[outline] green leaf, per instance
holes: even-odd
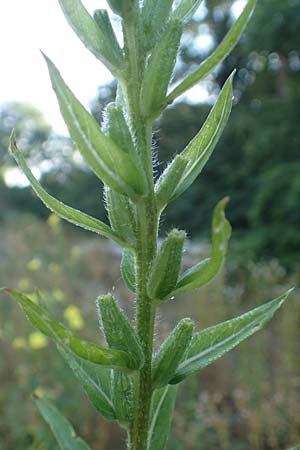
[[[172,5],[174,0],[145,0],[143,6],[141,14],[142,25],[142,29],[145,36],[144,37],[145,44],[147,45],[147,49],[151,49],[155,44],[160,37],[160,33],[167,22],[169,17],[172,10]]]
[[[58,344],[71,350],[76,355],[88,361],[107,367],[117,367],[125,369],[133,369],[132,365],[134,364],[131,358],[124,351],[102,348],[92,343],[80,339],[71,331],[67,329],[62,325],[47,316],[45,311],[40,307],[30,300],[30,298],[15,290],[6,288],[5,291],[15,298],[19,305],[21,307],[32,324],[44,334],[52,339]]]
[[[182,25],[177,22],[172,22],[162,34],[149,59],[144,75],[141,88],[140,106],[142,114],[147,117],[154,117],[159,114],[161,108],[165,101],[168,88],[173,72],[182,33]]]
[[[15,136],[13,131],[10,141],[10,150],[18,164],[28,179],[32,187],[45,206],[62,218],[80,227],[112,239],[123,246],[127,244],[107,225],[99,220],[71,207],[64,204],[46,192],[34,176],[28,166],[21,151],[17,148]]]
[[[228,56],[238,42],[256,5],[256,0],[248,0],[248,2],[240,16],[226,35],[221,43],[209,57],[200,64],[199,68],[179,84],[167,97],[167,104],[171,103],[179,96],[195,85],[206,76]],[[187,0],[187,3],[191,0]]]
[[[216,276],[223,264],[227,251],[228,241],[231,235],[231,226],[225,216],[224,209],[230,198],[226,197],[219,202],[214,211],[212,226],[212,246],[211,257],[200,262],[187,271],[180,277],[175,289],[172,293],[172,295],[198,288],[208,283]]]
[[[79,437],[76,434],[71,424],[59,411],[50,401],[43,397],[41,398],[34,395],[34,400],[40,412],[44,419],[50,427],[58,443],[61,450],[91,450],[89,446]]]
[[[157,205],[157,209],[161,212],[170,201],[174,195],[179,182],[182,178],[189,161],[181,155],[179,153],[174,159],[167,167],[159,178],[155,186],[155,192]]]
[[[175,9],[172,15],[172,18],[174,18],[178,20],[187,20],[191,18],[194,14],[202,2],[204,0],[182,0],[179,4]]]
[[[164,450],[168,438],[171,425],[173,409],[174,409],[177,391],[177,387],[168,385],[164,388],[159,389],[154,392],[152,399],[150,417],[148,445],[147,446],[147,450]]]
[[[107,294],[97,298],[97,305],[99,308],[99,314],[100,324],[107,342],[111,349],[117,349],[130,354],[131,359],[134,363],[134,368],[138,369],[142,367],[144,363],[144,354],[139,340],[135,331],[111,294]]]
[[[185,378],[190,375],[209,365],[235,347],[241,342],[258,331],[271,319],[274,314],[283,304],[291,291],[291,289],[280,297],[254,309],[249,312],[238,317],[203,330],[195,334],[188,349],[183,361],[180,365],[174,377],[170,382],[172,384],[177,384]]]
[[[125,249],[122,254],[121,267],[121,271],[123,279],[126,285],[132,292],[136,292],[136,266],[135,257],[134,253],[130,250]]]
[[[147,291],[150,298],[154,300],[164,300],[169,298],[171,293],[175,287],[177,282],[181,264],[183,245],[186,234],[186,232],[175,229],[168,234],[152,264],[152,265],[147,285]]]
[[[102,12],[102,17],[99,17],[99,13],[97,13],[97,22],[92,18],[80,0],[59,0],[60,5],[67,20],[75,32],[87,48],[114,73],[121,69],[123,65],[123,55],[110,23],[107,12]]]
[[[300,445],[299,445],[292,447],[286,450],[300,450]]]
[[[111,369],[104,368],[78,358],[65,346],[63,347],[58,344],[57,347],[62,356],[70,367],[79,383],[81,384],[91,402],[97,411],[101,413],[107,420],[116,420],[116,415],[112,399],[110,374]]]
[[[201,129],[181,154],[189,162],[180,181],[179,182],[172,198],[173,200],[180,195],[190,186],[200,173],[214,150],[221,136],[229,117],[232,106],[233,91],[232,88],[233,73],[227,80],[215,104]]]
[[[192,320],[187,318],[181,320],[163,343],[153,361],[152,376],[152,382],[154,388],[165,386],[173,377],[178,367],[191,340],[194,324]]]
[[[145,178],[143,175],[143,170],[139,168],[126,152],[120,150],[114,142],[102,132],[97,122],[84,108],[64,82],[59,72],[52,62],[45,56],[49,71],[53,87],[57,97],[62,115],[68,127],[71,136],[85,160],[98,177],[108,186],[114,189],[122,194],[126,194],[136,200],[140,195],[144,195],[146,191]]]

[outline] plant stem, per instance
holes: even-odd
[[[155,313],[156,308],[152,301],[147,294],[147,284],[152,261],[156,254],[158,226],[158,215],[155,201],[152,156],[152,122],[143,118],[140,109],[141,78],[143,70],[143,57],[139,48],[138,27],[138,20],[132,15],[124,25],[124,41],[128,64],[126,81],[123,88],[125,94],[128,117],[135,146],[148,181],[148,195],[136,204],[137,226],[136,267],[136,312],[135,325],[145,355],[145,364],[136,376],[134,384],[134,396],[133,415],[129,432],[129,450],[147,450],[150,409],[152,394],[151,372]]]
[[[149,181],[149,193],[147,198],[141,200],[137,205],[137,236],[136,259],[136,329],[143,348],[145,359],[145,364],[137,376],[135,382],[134,390],[135,394],[132,422],[130,432],[130,450],[146,450],[147,446],[150,410],[152,393],[151,373],[155,312],[156,308],[152,301],[147,294],[147,283],[152,261],[156,254],[157,244],[158,222],[158,215],[155,201],[151,147],[152,127],[144,123],[139,114],[134,117],[133,124],[140,153],[142,157],[145,172]]]
[[[129,439],[130,450],[146,450],[147,446],[150,410],[152,393],[151,376],[151,371],[155,314],[156,308],[152,301],[147,294],[147,282],[149,278],[149,274],[152,261],[156,254],[157,244],[158,222],[158,216],[154,193],[154,187],[151,145],[152,133],[152,126],[148,123],[144,123],[139,112],[139,108],[137,104],[133,104],[129,111],[138,149],[148,181],[149,189],[148,196],[140,201],[136,206],[137,214],[137,235],[136,258],[136,329],[144,352],[145,360],[145,364],[137,376],[135,382],[134,390],[135,394],[132,423],[131,425]]]
[[[151,370],[155,313],[155,307],[147,294],[146,286],[151,262],[155,253],[156,241],[156,225],[151,217],[151,210],[149,202],[145,202],[140,208],[139,234],[140,238],[138,243],[137,254],[137,288],[136,311],[136,327],[144,351],[145,359],[145,364],[137,376],[135,386],[135,400],[132,424],[130,432],[130,450],[146,450],[148,437],[149,419],[152,392],[151,377]]]

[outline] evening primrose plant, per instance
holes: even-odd
[[[97,297],[96,304],[101,331],[107,343],[105,347],[79,338],[74,331],[53,320],[43,305],[13,289],[5,289],[16,301],[39,332],[52,339],[97,411],[108,420],[117,421],[128,433],[128,450],[164,450],[167,441],[178,385],[190,375],[200,371],[264,326],[287,299],[287,293],[243,315],[200,331],[196,331],[192,319],[184,317],[170,333],[157,352],[153,350],[156,311],[159,303],[170,301],[178,294],[200,288],[211,281],[222,267],[231,233],[231,227],[225,215],[226,197],[215,206],[212,220],[210,256],[182,273],[181,266],[186,233],[178,229],[172,229],[159,246],[158,235],[160,218],[167,205],[185,192],[198,176],[210,157],[226,125],[232,106],[234,72],[229,76],[203,126],[182,152],[176,155],[158,178],[154,176],[152,144],[154,122],[173,101],[209,74],[229,53],[237,43],[255,6],[255,0],[248,0],[240,16],[214,52],[193,72],[175,86],[171,83],[183,30],[202,0],[107,0],[111,11],[119,17],[123,34],[122,46],[117,38],[107,10],[96,10],[92,18],[80,0],[58,0],[63,12],[70,25],[84,44],[111,72],[117,80],[117,92],[115,101],[106,107],[102,128],[70,90],[52,61],[44,55],[53,87],[63,116],[73,140],[84,159],[104,185],[105,199],[110,225],[62,203],[44,190],[27,165],[22,152],[17,147],[15,133],[11,135],[10,149],[18,164],[26,175],[36,193],[48,208],[60,217],[78,226],[113,240],[123,249],[121,268],[123,280],[132,293],[135,316],[132,324],[128,319],[111,293]],[[34,396],[41,413],[50,426],[62,450],[89,450],[88,445],[76,435],[71,425],[46,398]]]

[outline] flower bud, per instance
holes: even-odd
[[[115,143],[120,149],[127,153],[134,154],[134,147],[130,132],[124,116],[122,106],[112,101],[106,108],[105,113],[105,125],[104,123],[105,132]]]
[[[105,194],[106,206],[111,226],[111,227],[121,239],[129,244],[133,244],[135,242],[136,234],[136,229],[135,206],[127,196],[120,194],[114,190],[109,188],[105,188]]]
[[[155,300],[165,300],[174,288],[177,282],[178,277],[181,265],[182,252],[184,240],[186,235],[184,231],[174,229],[169,234],[163,243],[156,257],[153,262],[147,286],[149,297]]]
[[[131,415],[132,401],[132,383],[130,378],[128,374],[116,369],[112,371],[112,398],[114,406],[116,417],[120,424],[126,426],[130,420]]]
[[[178,367],[191,340],[194,324],[192,320],[187,318],[181,320],[162,345],[153,362],[152,382],[155,388],[165,386],[174,375]]]
[[[182,24],[175,21],[170,23],[166,29],[162,34],[158,42],[154,48],[149,59],[145,72],[141,90],[141,96],[140,100],[141,110],[144,116],[154,117],[159,113],[165,102],[167,91],[173,72],[182,33]]]
[[[125,249],[124,248],[122,255],[121,265],[121,269],[122,277],[126,285],[132,292],[136,292],[136,266],[135,255],[131,250]]]
[[[128,320],[121,311],[117,303],[111,294],[107,294],[102,296],[98,297],[97,302],[100,322],[102,326],[102,329],[108,344],[112,349],[122,350],[130,355],[130,358],[134,361],[136,370],[142,367],[144,362],[144,356],[142,348],[135,332]]]
[[[118,15],[122,17],[126,16],[131,13],[136,2],[136,0],[107,0],[108,3],[113,12]]]
[[[159,211],[163,210],[166,205],[171,201],[178,185],[181,179],[184,174],[186,168],[189,161],[181,155],[177,155],[171,163],[167,167],[158,180],[155,187],[156,192],[156,196],[157,206]]]

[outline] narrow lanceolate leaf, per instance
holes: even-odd
[[[13,132],[10,142],[10,150],[18,164],[28,179],[32,187],[38,196],[46,206],[60,217],[76,225],[85,229],[99,234],[114,240],[123,246],[126,245],[122,239],[107,225],[99,220],[71,207],[64,204],[46,192],[32,173],[27,164],[21,151],[17,148],[15,136]]]
[[[146,190],[145,181],[142,172],[128,154],[120,149],[113,141],[102,132],[97,122],[84,108],[64,82],[59,72],[52,62],[45,56],[48,67],[53,87],[57,97],[62,115],[68,127],[71,136],[85,160],[98,177],[108,186],[123,194],[126,194],[136,199],[138,195],[143,195]]]
[[[111,26],[109,20],[107,13],[102,13],[101,19],[98,15],[99,20],[95,21],[90,15],[80,0],[58,0],[67,20],[75,32],[87,48],[114,73],[121,69],[123,65],[123,56],[122,51],[118,43]]]
[[[34,303],[25,295],[13,289],[5,289],[13,297],[14,297],[32,324],[44,334],[54,340],[57,344],[70,350],[76,355],[85,360],[107,367],[117,367],[125,369],[133,369],[134,361],[124,351],[102,348],[90,342],[88,342],[79,338],[71,331],[67,329],[62,325],[47,316],[44,310]]]
[[[111,294],[109,294],[98,297],[97,302],[99,309],[99,317],[101,326],[108,344],[112,350],[114,349],[129,353],[131,359],[134,363],[134,368],[138,369],[142,367],[144,363],[144,354],[138,338],[134,330],[128,320],[120,309],[117,303]]]
[[[171,17],[179,20],[187,20],[189,19],[193,16],[197,9],[199,7],[203,0],[181,0],[181,1],[175,9]]]
[[[156,257],[153,262],[147,285],[147,289],[149,297],[156,301],[168,299],[170,294],[176,286],[181,265],[182,253],[184,240],[186,235],[184,231],[174,229],[169,234],[163,243]]]
[[[129,198],[125,195],[120,194],[114,190],[109,188],[105,188],[105,194],[106,206],[109,218],[110,224],[112,229],[122,240],[128,244],[128,246],[133,246],[136,240],[136,225],[135,206]]]
[[[214,211],[212,226],[212,244],[211,257],[200,262],[187,271],[180,277],[175,289],[172,294],[173,295],[201,287],[211,281],[219,271],[223,264],[226,255],[228,243],[231,235],[231,226],[228,220],[226,219],[224,211],[225,207],[229,200],[227,196],[226,198],[219,202]]]
[[[121,70],[124,62],[123,52],[119,44],[115,33],[110,20],[107,10],[103,9],[97,9],[94,13],[93,18],[96,23],[103,38],[103,42],[105,46],[103,49],[102,54],[106,56],[108,61],[111,61],[111,70],[112,72]]]
[[[171,163],[167,167],[158,180],[155,187],[157,207],[158,211],[162,211],[172,198],[180,181],[184,174],[186,168],[189,162],[186,158],[181,155],[177,155]]]
[[[136,265],[135,256],[133,252],[131,250],[125,249],[122,254],[121,267],[121,271],[123,279],[126,285],[132,292],[136,292]]]
[[[142,83],[141,92],[140,105],[143,116],[155,117],[160,110],[165,101],[168,88],[173,72],[182,32],[182,27],[181,23],[175,21],[169,25],[160,37],[158,42],[154,48],[147,65]]]
[[[226,35],[221,43],[209,57],[200,64],[199,68],[178,85],[167,97],[167,104],[171,103],[179,96],[195,85],[205,77],[229,55],[238,42],[256,5],[256,0],[248,0],[248,2],[240,16]]]
[[[188,318],[181,320],[164,342],[161,347],[153,362],[152,377],[153,388],[165,386],[173,377],[184,355],[191,340],[194,324],[192,320]]]
[[[129,422],[131,418],[132,400],[132,396],[133,392],[131,379],[128,375],[121,371],[114,369],[112,372],[112,395],[114,406],[116,413],[116,418],[121,424],[127,428]]]
[[[97,411],[101,413],[107,420],[116,420],[116,415],[112,399],[112,394],[110,373],[111,369],[104,368],[78,358],[66,346],[62,347],[59,343],[57,347],[62,356],[73,372],[77,380],[81,384],[89,399]]]
[[[152,399],[150,415],[150,419],[147,450],[164,450],[167,442],[170,430],[172,418],[172,414],[174,409],[177,391],[176,386],[169,386],[156,390],[153,395]]]
[[[35,403],[44,419],[47,423],[51,429],[58,443],[61,450],[91,450],[89,446],[79,437],[76,434],[71,424],[50,401],[45,398],[41,397],[34,396]]]
[[[151,49],[160,37],[160,33],[165,25],[166,25],[169,17],[172,10],[172,5],[174,0],[145,0],[143,6],[141,15],[142,25],[143,32],[144,32],[147,49]]]
[[[190,186],[200,173],[214,150],[221,136],[229,117],[232,106],[233,91],[232,88],[233,74],[228,78],[215,104],[201,129],[198,133],[192,140],[181,154],[186,159],[189,161],[182,177],[176,188],[172,200],[180,195]]]
[[[290,290],[280,297],[254,309],[247,313],[235,318],[206,329],[195,334],[187,351],[183,361],[179,366],[174,377],[170,382],[172,384],[177,384],[185,378],[190,375],[209,365],[235,347],[241,342],[258,331],[271,319],[274,314],[283,304],[291,291]]]

